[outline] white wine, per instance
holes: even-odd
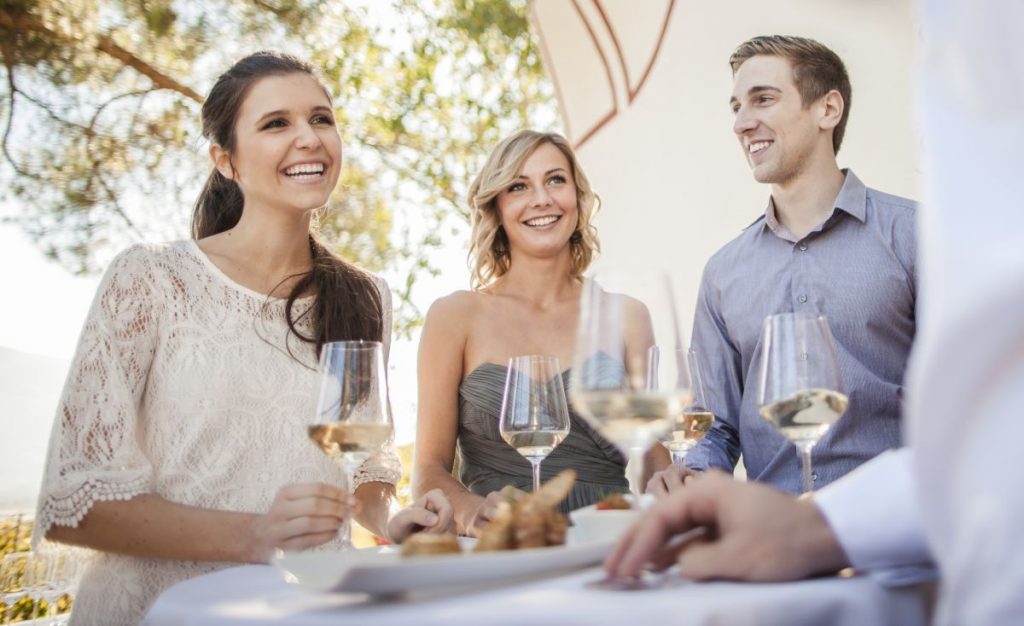
[[[772,424],[790,440],[796,442],[813,442],[819,439],[847,408],[848,402],[847,396],[835,391],[820,389],[809,389],[800,391],[789,397],[764,406],[760,411],[761,416]]]
[[[309,438],[324,452],[334,459],[339,461],[343,458],[354,461],[364,459],[385,444],[391,433],[391,425],[386,423],[358,423],[342,422],[338,423],[317,424],[309,426]]]
[[[673,430],[669,438],[665,440],[665,445],[670,451],[679,452],[691,449],[700,441],[711,427],[714,421],[714,414],[708,411],[685,411],[674,420]]]
[[[532,462],[539,462],[548,456],[564,439],[569,431],[561,430],[541,430],[539,431],[515,432],[506,432],[502,434],[504,440],[516,449],[518,453]]]
[[[613,390],[594,390],[574,393],[572,397],[573,405],[579,413],[590,421],[606,439],[615,444],[622,450],[647,449],[655,442],[661,440],[671,429],[674,416],[680,414],[691,398],[689,390],[668,392]]]

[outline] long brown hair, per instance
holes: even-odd
[[[365,272],[332,253],[321,241],[311,226],[309,241],[313,268],[302,276],[293,287],[286,301],[286,318],[290,331],[302,341],[312,344],[318,355],[324,343],[340,340],[381,340],[390,329],[383,329],[383,307],[381,295],[372,278]],[[312,66],[296,57],[272,51],[260,51],[244,57],[218,78],[202,107],[203,136],[232,154],[236,144],[235,127],[240,108],[252,86],[264,77],[303,73],[318,81],[330,100],[330,95]],[[245,201],[240,186],[213,168],[195,205],[192,220],[192,237],[198,240],[233,228],[241,217]],[[296,315],[294,309],[295,300],[312,289],[315,295],[314,303],[308,310]],[[306,316],[312,316],[313,334],[305,335],[297,327],[297,323]]]

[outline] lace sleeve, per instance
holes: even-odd
[[[362,463],[353,476],[353,492],[362,484],[368,482],[381,482],[396,485],[401,477],[401,462],[394,449],[393,441],[389,441],[382,449]],[[374,276],[374,281],[380,292],[382,305],[383,325],[382,341],[386,367],[388,362],[391,337],[393,313],[391,292],[389,286],[382,278]]]
[[[142,246],[134,246],[116,257],[101,282],[82,331],[57,410],[51,435],[38,506],[33,541],[37,546],[53,524],[76,527],[96,501],[126,500],[147,491],[151,483],[152,468],[138,441],[139,411],[158,336],[155,314],[158,309],[150,266],[151,252]]]

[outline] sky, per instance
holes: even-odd
[[[0,307],[0,345],[24,352],[68,360],[72,353],[100,277],[76,277],[43,256],[18,226],[11,224],[0,224],[0,282],[5,293],[4,306]]]

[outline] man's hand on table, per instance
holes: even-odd
[[[800,499],[757,483],[736,481],[722,472],[711,470],[686,481],[686,485],[663,497],[629,530],[605,562],[605,568],[610,576],[635,577],[649,564],[661,570],[678,561],[681,575],[694,580],[723,579],[759,582],[795,580],[818,574],[836,572],[848,565],[847,559],[827,522],[811,498]],[[706,527],[707,534],[675,548],[669,542],[674,536],[699,527]]]

